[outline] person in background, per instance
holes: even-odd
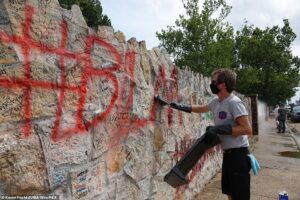
[[[278,114],[277,119],[279,122],[278,129],[278,133],[285,133],[286,125],[285,126],[287,112],[284,108],[284,106],[285,105],[281,104],[279,109],[278,110]]]
[[[279,126],[278,115],[279,105],[276,105],[274,109],[275,119],[276,128],[279,130]]]
[[[215,126],[208,126],[206,130],[206,134],[213,134],[218,135],[223,149],[222,178],[221,182],[222,192],[227,195],[229,200],[250,200],[250,171],[251,167],[250,160],[248,156],[249,153],[248,146],[249,148],[248,135],[252,135],[252,128],[250,124],[246,108],[240,98],[232,93],[235,87],[236,81],[236,75],[231,69],[218,69],[213,72],[211,77],[212,79],[210,86],[212,93],[218,95],[210,101],[207,105],[185,105],[172,102],[170,105],[172,108],[188,112],[202,113],[210,111],[214,114],[213,115]]]

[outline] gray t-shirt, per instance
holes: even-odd
[[[236,119],[241,116],[245,116],[249,115],[243,103],[240,98],[239,98],[233,94],[230,94],[227,98],[220,102],[218,97],[213,98],[209,103],[208,105],[209,109],[213,112],[213,114],[215,125],[220,125],[231,124],[232,126],[236,126]],[[243,135],[235,137],[234,137],[230,135],[219,135],[221,142],[222,147],[224,150],[232,148],[247,147],[249,146],[248,137],[247,135]]]

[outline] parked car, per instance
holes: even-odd
[[[285,108],[287,112],[287,119],[291,119],[292,107],[293,106],[286,106]]]
[[[298,106],[294,106],[292,109],[290,116],[291,121],[294,122],[300,122],[300,105],[296,105]]]

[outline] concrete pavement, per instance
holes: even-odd
[[[254,136],[253,139],[257,141],[251,146],[252,152],[255,155],[261,166],[261,170],[257,176],[251,175],[251,200],[273,200],[278,199],[279,192],[283,191],[287,191],[290,200],[300,200],[300,153],[294,139],[292,138],[290,133],[282,134],[278,134],[275,127],[274,121],[271,119],[260,125],[260,132],[259,136]],[[205,188],[203,192],[198,195],[195,199],[200,200],[227,200],[227,196],[222,194],[221,189],[221,175],[219,172]],[[300,135],[295,135],[297,140]]]

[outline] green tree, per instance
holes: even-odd
[[[199,0],[183,0],[183,4],[186,12],[186,16],[180,15],[179,18],[175,22],[175,26],[167,26],[167,29],[157,32],[156,34],[161,43],[160,46],[166,49],[169,54],[173,57],[176,65],[180,67],[185,66],[189,66],[192,70],[197,71],[205,75],[209,75],[215,68],[222,67],[231,67],[234,62],[234,35],[233,37],[234,29],[227,23],[223,22],[226,17],[230,13],[231,7],[226,4],[225,0],[205,0],[202,11],[199,10]]]
[[[101,4],[99,0],[59,0],[60,5],[64,8],[69,9],[70,9],[73,4],[75,4],[79,6],[86,21],[89,27],[96,27],[100,25],[104,25],[111,26],[111,22],[109,18],[105,15],[102,14],[102,8]]]
[[[274,26],[270,28],[268,27],[264,30],[245,24],[242,30],[237,32],[236,37],[236,44],[237,56],[236,71],[238,75],[237,84],[237,91],[246,94],[256,93],[260,96],[258,97],[271,105],[275,105],[292,97],[295,93],[295,89],[299,84],[300,79],[299,74],[299,69],[300,65],[299,58],[292,55],[291,49],[291,45],[296,36],[289,24],[289,20],[283,19],[284,27]]]

